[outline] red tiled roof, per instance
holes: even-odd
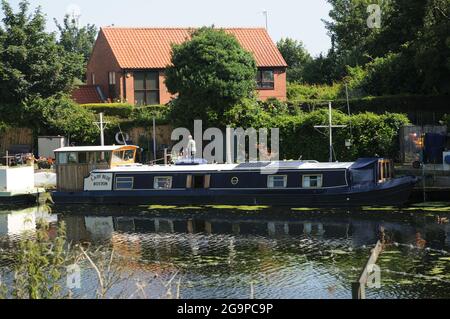
[[[123,69],[154,68],[164,68],[170,64],[171,52],[171,44],[181,44],[189,38],[191,29],[187,28],[129,28],[105,27],[100,30],[105,36],[118,62],[119,66]],[[261,28],[231,28],[223,30],[234,35],[245,50],[253,53],[258,67],[286,67],[287,65],[281,54],[265,29]]]
[[[75,102],[79,104],[98,103],[102,103],[104,102],[102,98],[101,93],[99,86],[95,85],[82,85],[75,89],[72,93],[72,98]]]

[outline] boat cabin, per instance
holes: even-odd
[[[101,169],[110,169],[115,167],[135,165],[136,152],[139,147],[132,145],[122,145],[114,146],[89,146],[65,147],[54,150],[56,159],[57,191],[82,191],[85,177],[89,175],[92,170]]]

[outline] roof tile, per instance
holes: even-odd
[[[72,98],[75,102],[79,104],[98,103],[102,103],[104,102],[99,91],[101,89],[96,85],[82,85],[72,91]]]
[[[180,44],[189,39],[192,28],[131,28],[105,27],[100,30],[105,36],[121,68],[126,69],[166,68],[170,64],[171,56],[171,44]],[[253,53],[258,67],[286,67],[287,65],[281,54],[265,29],[261,28],[228,28],[224,31],[235,36],[245,50]]]

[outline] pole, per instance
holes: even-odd
[[[153,150],[154,158],[155,164],[157,159],[156,150],[156,124],[155,117],[153,117]]]
[[[333,153],[332,130],[332,105],[330,101],[329,104],[329,162],[333,162]]]
[[[267,32],[268,30],[268,11],[266,10],[264,10],[263,13],[265,16],[265,26]]]
[[[321,128],[328,129],[329,133],[329,162],[333,162],[333,143],[332,132],[333,128],[344,128],[347,126],[345,125],[333,125],[332,122],[332,104],[330,101],[329,104],[328,125],[317,125],[313,127],[316,128]],[[325,136],[326,136],[324,132],[323,134]]]
[[[101,146],[104,146],[104,128],[103,123],[104,125],[103,120],[103,114],[101,111],[100,116],[100,134]]]

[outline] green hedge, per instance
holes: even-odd
[[[123,118],[128,118],[131,114],[133,109],[133,105],[129,104],[121,103],[99,103],[97,104],[83,104],[82,106],[98,114],[99,113],[103,113],[108,116],[117,116]]]
[[[403,113],[407,115],[411,122],[418,125],[433,124],[438,124],[438,121],[441,120],[445,113],[448,113],[450,96],[443,95],[439,96],[407,95],[398,95],[394,96],[368,97],[349,100],[351,114],[367,112],[372,112],[378,114],[382,114],[386,112],[399,113]],[[291,100],[287,103],[292,107],[299,108],[304,111],[312,111],[318,107],[322,107],[327,104],[329,100],[310,99],[308,100]],[[347,103],[346,99],[332,100],[333,108],[347,112]]]
[[[81,105],[85,108],[97,114],[102,112],[106,116],[111,117],[115,117],[117,121],[126,123],[131,121],[139,125],[144,125],[151,123],[154,116],[159,124],[163,124],[167,123],[167,116],[169,108],[167,105],[158,105],[138,106],[134,106],[130,104],[120,103],[102,103],[100,104],[87,104]],[[125,121],[121,121],[121,119],[125,119]]]
[[[339,98],[342,90],[342,85],[337,83],[330,85],[315,85],[295,83],[288,83],[287,88],[287,96],[289,100],[308,100],[312,99],[329,100],[334,100]]]
[[[335,129],[333,132],[335,152],[339,161],[350,161],[360,157],[382,156],[392,158],[398,158],[399,148],[398,132],[400,127],[409,123],[408,118],[402,114],[387,113],[380,115],[368,112],[349,116],[342,112],[334,110],[333,115],[334,124],[348,125],[346,128]],[[304,159],[328,161],[328,136],[324,130],[320,132],[314,128],[315,125],[326,124],[328,120],[328,110],[324,108],[311,112],[295,115],[283,115],[272,117],[270,127],[278,127],[280,131],[280,159],[298,159],[300,155]],[[345,139],[353,139],[354,143],[350,148],[345,147]]]

